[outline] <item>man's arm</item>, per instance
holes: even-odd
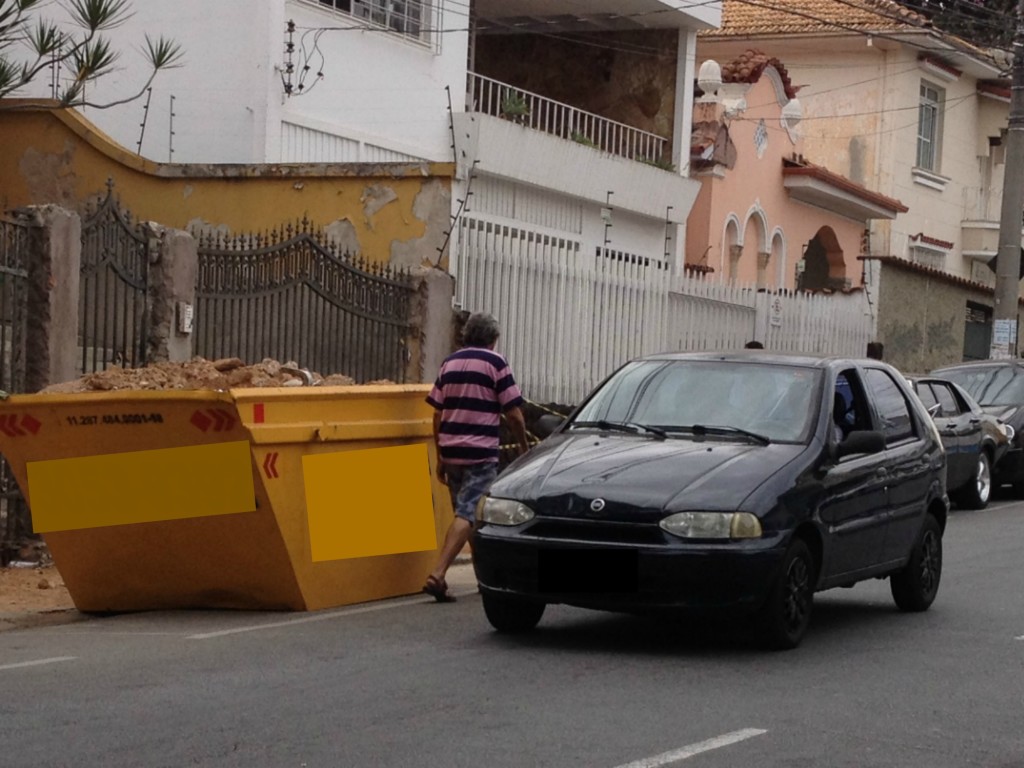
[[[509,427],[518,445],[520,455],[524,454],[529,450],[529,446],[524,416],[520,407],[515,406],[505,411],[505,415],[507,419]]]

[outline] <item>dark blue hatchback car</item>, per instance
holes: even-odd
[[[871,578],[890,578],[895,603],[904,610],[926,610],[937,595],[942,565],[942,536],[946,520],[945,455],[933,422],[898,372],[880,361],[798,357],[747,351],[727,354],[666,354],[637,359],[618,370],[542,443],[503,472],[478,507],[473,562],[488,619],[501,632],[533,629],[550,602],[624,612],[672,609],[724,609],[752,613],[765,642],[774,647],[795,648],[808,628],[814,592]]]

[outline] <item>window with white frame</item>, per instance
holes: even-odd
[[[942,126],[942,115],[945,98],[944,89],[922,80],[920,84],[919,121],[917,144],[917,167],[937,174],[940,170]]]
[[[350,14],[378,26],[417,40],[427,42],[430,38],[429,22],[430,16],[431,0],[318,0],[321,4]]]

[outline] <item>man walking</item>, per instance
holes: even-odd
[[[423,591],[431,595],[439,602],[453,602],[445,578],[451,564],[469,539],[475,520],[475,507],[497,475],[501,415],[505,415],[521,454],[529,450],[522,408],[523,399],[506,359],[494,350],[500,333],[497,321],[488,314],[474,314],[469,317],[463,331],[463,347],[445,360],[427,401],[434,409],[433,429],[438,458],[438,477],[448,487],[456,515],[447,532],[437,564],[427,578]]]

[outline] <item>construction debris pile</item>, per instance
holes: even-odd
[[[101,372],[88,374],[76,380],[52,385],[41,391],[45,393],[74,393],[128,390],[224,390],[236,388],[315,386],[348,386],[356,383],[351,377],[340,374],[325,376],[301,368],[294,362],[283,363],[269,358],[253,365],[246,365],[240,358],[228,358],[212,361],[197,357],[185,363],[161,362],[138,368],[125,368],[113,366]],[[390,381],[376,381],[371,384],[390,384]]]

